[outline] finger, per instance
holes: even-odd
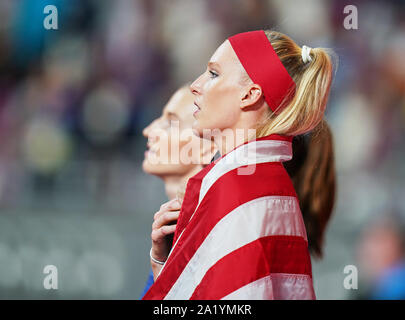
[[[160,229],[153,229],[151,233],[151,235],[152,245],[157,244],[158,244],[163,241],[161,231],[158,230]]]
[[[168,210],[169,205],[174,201],[172,200],[169,201],[165,203],[160,206],[159,211],[157,211],[154,215],[154,220],[155,220],[165,212],[170,210]]]
[[[159,211],[164,211],[166,208],[167,207],[175,200],[173,199],[171,200],[170,200],[167,202],[163,203],[160,207]]]
[[[176,198],[174,199],[173,199],[168,202],[167,202],[161,206],[161,210],[179,210],[181,208],[181,204],[179,200]]]
[[[181,209],[181,204],[179,200],[178,199],[174,199],[161,205],[160,210],[154,214],[154,220],[155,220],[161,216],[164,212],[171,211],[176,211]]]
[[[180,205],[181,206],[183,201],[183,197],[178,197],[176,198],[178,202]]]
[[[175,225],[167,225],[163,226],[160,228],[162,233],[165,236],[169,235],[175,232],[177,224],[173,224]]]
[[[166,212],[160,216],[154,221],[152,225],[152,229],[157,229],[161,227],[162,226],[169,224],[169,223],[178,219],[180,211],[169,211],[167,212]]]
[[[164,212],[158,211],[157,211],[154,215],[154,220],[155,220]]]
[[[176,226],[177,225],[167,225],[169,226],[164,226],[158,229],[154,229],[151,234],[152,244],[159,244],[163,242],[165,237],[166,236],[175,232]]]

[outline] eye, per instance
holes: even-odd
[[[211,78],[215,78],[219,75],[213,71],[209,70],[210,76]]]

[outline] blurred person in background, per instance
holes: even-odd
[[[359,299],[376,299],[380,300],[395,299],[405,299],[405,252],[404,223],[398,216],[387,214],[383,218],[379,218],[373,221],[366,226],[361,236],[357,245],[357,259],[359,263],[359,276],[361,280],[359,284],[359,292],[353,297]]]
[[[215,142],[222,156],[190,179],[182,206],[174,200],[164,204],[156,215],[152,233],[151,261],[155,282],[143,299],[314,299],[311,265],[305,228],[292,182],[281,163],[292,159],[292,141],[294,136],[310,132],[321,123],[328,99],[332,76],[332,60],[323,48],[312,49],[305,46],[301,48],[287,36],[277,32],[259,30],[235,35],[224,42],[213,55],[206,70],[190,87],[196,97],[195,104],[197,108],[193,128],[200,137],[206,138],[204,130],[211,129],[213,133],[209,138]],[[169,251],[162,243],[168,230],[175,231],[173,250]],[[176,228],[166,224],[173,219],[174,211],[181,208]],[[253,172],[240,174],[239,170],[254,168]],[[244,132],[242,141],[237,135],[237,129]],[[241,155],[251,151],[254,159]],[[254,128],[254,137],[249,130]]]
[[[193,105],[194,97],[188,88],[190,86],[186,85],[176,91],[165,106],[160,117],[156,119],[143,130],[143,135],[148,139],[147,148],[142,166],[144,171],[149,174],[154,175],[160,178],[164,181],[167,196],[170,200],[182,197],[186,185],[189,178],[197,173],[203,168],[204,164],[208,164],[215,153],[215,145],[212,143],[202,143],[202,140],[192,133],[192,125],[194,120],[193,113]],[[194,150],[200,150],[200,154],[194,154],[195,159],[189,159],[191,163],[186,163],[180,156],[189,147]],[[151,271],[142,294],[142,297],[153,283],[153,274]],[[175,122],[179,123],[179,135],[176,134]],[[190,132],[188,140],[184,139],[188,130]],[[167,244],[171,246],[172,239],[168,239]],[[189,155],[193,156],[192,152],[186,154]],[[180,154],[173,154],[178,151]]]

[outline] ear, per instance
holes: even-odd
[[[263,99],[263,94],[261,86],[257,84],[252,83],[247,86],[243,89],[240,107],[243,109],[253,106],[262,99]]]

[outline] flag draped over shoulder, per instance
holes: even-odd
[[[191,178],[188,182],[173,241],[174,245],[166,262],[156,280],[142,299],[315,299],[312,280],[311,264],[306,233],[296,193],[289,177],[281,162],[290,160],[292,156],[292,137],[273,134],[243,144],[215,161]]]

